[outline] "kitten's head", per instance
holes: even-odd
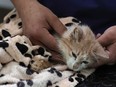
[[[96,39],[93,33],[89,27],[85,25],[77,25],[75,24],[67,28],[71,28],[69,29],[58,39],[58,43],[59,43],[58,45],[62,55],[63,55],[63,58],[69,68],[75,71],[79,71],[85,68],[90,68],[95,67],[101,64],[101,63],[103,64],[107,62],[109,58],[108,54],[105,52],[103,48]]]

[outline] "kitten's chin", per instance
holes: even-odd
[[[75,71],[73,67],[75,63],[75,60],[72,58],[67,58],[66,63],[69,69],[70,69]]]
[[[80,71],[84,69],[85,68],[79,67],[77,68],[70,68],[74,71]]]
[[[84,67],[80,65],[80,67],[78,64],[77,66],[73,66],[73,70],[76,71],[80,71],[86,68],[87,67]]]
[[[80,67],[75,63],[75,59],[73,58],[71,58],[66,61],[68,68],[74,71],[81,71],[83,68],[84,67]]]

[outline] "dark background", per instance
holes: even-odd
[[[11,9],[4,8],[0,7],[0,24],[2,22],[4,17]]]

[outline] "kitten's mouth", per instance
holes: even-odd
[[[73,68],[74,71],[81,71],[83,69],[81,68]]]
[[[76,71],[81,71],[82,69],[83,68],[79,67],[79,65],[75,63],[73,66],[73,70]]]
[[[78,67],[79,65],[75,63],[73,66],[73,69],[78,69]]]
[[[76,71],[83,71],[81,70],[88,68],[79,64],[75,63],[73,66],[73,70]]]

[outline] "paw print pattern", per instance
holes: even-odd
[[[18,15],[18,14],[15,9],[9,13],[4,19],[3,23],[0,26],[0,64],[0,79],[0,85],[4,87],[6,86],[9,87],[77,87],[78,84],[84,82],[82,81],[88,77],[93,71],[89,71],[84,73],[79,72],[75,72],[68,69],[62,65],[60,63],[60,66],[52,64],[52,61],[50,61],[52,57],[52,54],[45,49],[45,48],[38,45],[35,45],[33,46],[30,40],[25,36],[23,36],[22,31],[22,29],[23,25],[21,20]],[[81,22],[73,17],[68,17],[66,18],[62,18],[60,19],[62,23],[66,26],[67,29],[71,28],[73,26],[80,24]]]

